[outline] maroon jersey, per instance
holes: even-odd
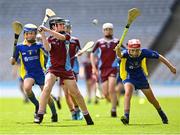
[[[99,69],[106,68],[112,68],[116,67],[117,62],[115,61],[116,57],[116,51],[115,53],[114,49],[118,43],[119,41],[119,40],[115,38],[108,40],[104,38],[102,38],[97,41],[93,50],[93,52],[98,58],[98,67]]]
[[[56,70],[60,69],[65,68],[67,71],[71,69],[70,61],[69,52],[68,54],[69,49],[70,39],[70,35],[68,34],[64,34],[66,38],[67,39],[63,41],[56,38],[52,36],[51,35],[48,39],[48,41],[51,45],[50,56],[50,71],[51,69]]]

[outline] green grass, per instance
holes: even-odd
[[[123,115],[123,105],[122,101],[119,108],[118,106],[118,118],[110,118],[110,105],[103,100],[101,100],[100,104],[96,105],[92,104],[88,105],[89,112],[90,112],[95,123],[95,126],[86,126],[85,120],[79,121],[72,121],[67,106],[63,99],[63,106],[62,110],[58,110],[59,118],[59,123],[51,123],[50,120],[51,115],[50,114],[49,107],[42,124],[38,125],[33,123],[33,113],[34,108],[32,104],[24,104],[21,99],[11,98],[0,98],[0,134],[60,134],[180,134],[180,108],[179,106],[180,102],[180,98],[158,98],[159,101],[162,107],[168,116],[169,120],[169,125],[163,125],[160,118],[157,113],[155,109],[146,100],[144,104],[139,104],[139,97],[133,97],[132,101],[131,110],[130,125],[126,126],[122,124],[120,120],[120,116]],[[120,100],[123,101],[123,98]]]

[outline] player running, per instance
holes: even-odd
[[[98,71],[96,67],[95,59],[94,55],[96,55],[98,58],[98,67],[100,71],[100,75],[102,84],[102,90],[104,95],[106,99],[112,103],[111,114],[112,117],[117,117],[116,109],[117,99],[115,88],[116,81],[116,77],[117,71],[115,59],[116,59],[116,54],[113,50],[118,43],[118,39],[114,38],[113,35],[113,24],[111,23],[105,23],[102,28],[103,30],[104,37],[100,39],[97,41],[93,50],[93,54],[92,52],[91,54],[92,72],[98,76]]]
[[[44,47],[50,54],[50,61],[51,65],[48,70],[45,79],[45,86],[42,93],[40,97],[40,105],[38,113],[34,121],[36,123],[40,123],[42,122],[45,111],[46,106],[52,90],[52,88],[58,76],[61,80],[70,92],[70,93],[74,98],[82,110],[85,119],[87,123],[87,125],[92,125],[94,124],[90,116],[86,106],[83,98],[77,86],[73,72],[71,66],[69,52],[70,38],[71,38],[69,34],[65,33],[65,28],[64,23],[65,25],[65,20],[61,18],[57,17],[58,18],[54,18],[55,24],[55,30],[51,30],[43,26],[39,26],[40,34],[42,35],[42,39]],[[49,40],[46,39],[45,32],[49,33],[51,36],[47,39]]]
[[[11,59],[11,64],[13,65],[17,62],[18,58],[20,58],[21,72],[20,74],[23,80],[24,80],[23,84],[23,88],[25,91],[29,99],[35,106],[35,114],[37,114],[39,107],[39,103],[34,94],[32,90],[32,86],[35,84],[39,85],[39,86],[42,92],[43,89],[45,76],[44,73],[45,68],[44,67],[44,52],[43,45],[39,43],[36,43],[37,26],[33,24],[26,24],[24,27],[24,42],[16,46],[15,52],[12,58]],[[50,97],[48,100],[48,103],[52,113],[52,117],[51,118],[52,122],[57,122],[57,115],[56,111],[55,106],[52,99]]]
[[[159,114],[164,124],[168,124],[168,119],[166,115],[162,109],[154,95],[150,86],[147,79],[147,70],[145,62],[146,58],[154,59],[158,59],[168,67],[172,73],[176,74],[176,68],[164,57],[158,53],[158,52],[147,49],[141,49],[141,43],[139,39],[132,39],[128,41],[128,49],[124,50],[121,53],[120,48],[116,47],[116,52],[119,58],[121,58],[120,72],[123,82],[125,90],[124,112],[124,116],[121,117],[121,121],[125,124],[129,124],[130,104],[131,99],[133,92],[134,88],[136,90],[141,90],[144,94],[150,103],[155,107]]]

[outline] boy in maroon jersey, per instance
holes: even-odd
[[[82,110],[85,119],[87,123],[87,125],[92,125],[94,124],[90,116],[83,98],[77,86],[73,72],[71,66],[69,52],[70,39],[70,35],[66,33],[64,28],[65,20],[61,18],[57,17],[55,19],[54,17],[55,25],[55,30],[51,30],[43,26],[38,27],[41,35],[42,35],[42,39],[44,47],[48,52],[49,50],[50,57],[50,61],[51,65],[48,70],[45,79],[45,85],[42,93],[40,97],[40,105],[38,113],[34,121],[36,123],[41,123],[43,119],[43,117],[47,103],[48,99],[49,99],[52,88],[58,76],[61,80],[68,89],[73,97],[74,97],[78,104]],[[46,39],[45,32],[49,33],[51,36],[47,39],[49,40]]]
[[[117,72],[115,58],[116,60],[116,54],[114,50],[113,50],[116,46],[118,43],[118,39],[114,38],[113,35],[113,24],[111,23],[106,23],[104,24],[103,25],[103,31],[104,37],[100,39],[97,41],[93,50],[93,53],[91,53],[92,73],[97,75],[98,73],[95,62],[95,58],[94,56],[95,54],[98,58],[98,69],[100,70],[100,74],[102,85],[102,87],[103,93],[106,99],[112,103],[111,116],[113,117],[117,117],[116,110],[117,99],[115,90],[116,76]]]

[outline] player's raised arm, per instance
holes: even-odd
[[[46,38],[44,30],[41,30],[40,32],[43,44],[44,48],[46,51],[50,51],[51,49],[51,47],[47,39]]]
[[[169,68],[172,73],[176,74],[176,70],[175,66],[172,66],[174,65],[163,56],[159,54],[159,60],[163,63]]]
[[[115,50],[116,52],[116,54],[120,59],[122,56],[121,48],[118,46],[116,46]]]
[[[51,30],[50,29],[45,27],[46,26],[40,26],[39,28],[45,31],[46,32],[47,32],[56,38],[60,40],[65,40],[66,39],[65,35],[62,34],[55,31]]]
[[[51,47],[47,39],[46,40],[46,36],[44,30],[40,29],[42,30],[39,30],[40,34],[41,34],[41,38],[43,43],[44,48],[46,51],[50,51],[51,49]]]
[[[59,30],[65,29],[64,26],[65,28],[64,23],[65,25],[65,20],[62,18],[58,17],[54,17],[53,19],[56,27],[54,28],[56,29],[52,30],[51,29],[44,27],[46,26],[41,25],[40,28],[42,30],[46,31],[47,32],[56,38],[60,40],[66,40],[67,36],[66,38],[66,34],[65,36],[64,34],[59,32]]]

